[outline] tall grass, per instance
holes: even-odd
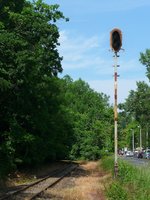
[[[122,160],[119,160],[119,168],[118,177],[115,179],[113,179],[111,184],[107,187],[106,191],[108,198],[108,200],[150,200],[150,164],[149,166],[142,168],[136,167]],[[114,162],[112,157],[102,158],[102,164],[101,164],[104,169],[110,171],[110,169],[113,173],[114,163],[113,165]]]
[[[114,161],[113,162],[113,157],[109,157],[111,156],[107,157],[103,157],[101,160],[101,166],[102,166],[104,170],[109,171],[113,171]]]

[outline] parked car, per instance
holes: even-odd
[[[124,155],[124,151],[120,150],[119,150],[118,154],[120,155]]]
[[[147,159],[150,159],[150,149],[147,149],[145,152],[143,157]]]
[[[143,158],[143,152],[141,151],[139,151],[137,155],[137,158]]]
[[[134,152],[134,157],[136,157],[137,159],[138,155],[138,151],[136,149]]]
[[[131,151],[127,151],[126,153],[126,157],[130,157],[134,156],[133,152]]]

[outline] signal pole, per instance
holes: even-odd
[[[117,129],[118,123],[118,119],[117,104],[117,89],[118,91],[117,84],[117,80],[118,76],[117,71],[118,63],[117,65],[118,59],[119,55],[118,57],[117,52],[115,52],[114,59],[115,64],[114,65],[114,143],[115,153],[114,151],[115,155],[114,168],[114,176],[117,177],[118,173],[118,133],[117,131],[118,127]]]
[[[114,85],[114,158],[115,156],[114,163],[114,177],[117,177],[118,175],[118,127],[117,129],[118,123],[118,115],[117,106],[118,108],[117,101],[117,80],[118,76],[117,71],[117,67],[119,67],[118,63],[118,59],[119,55],[117,54],[120,50],[122,46],[122,34],[120,30],[116,28],[110,32],[110,46],[112,50],[114,53]]]

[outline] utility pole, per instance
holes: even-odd
[[[118,120],[117,103],[117,80],[118,76],[117,71],[117,67],[119,67],[118,63],[118,59],[119,55],[117,54],[120,50],[122,45],[122,34],[120,30],[116,28],[110,32],[110,46],[112,50],[114,53],[114,85],[114,158],[114,176],[117,177],[118,173],[118,127],[117,129],[118,124]]]
[[[142,131],[140,126],[140,151],[142,151]]]
[[[140,124],[138,127],[140,131],[140,135],[139,139],[140,143],[140,151],[142,151],[142,132]]]
[[[149,135],[148,130],[148,126],[147,124],[146,137],[146,149],[150,148],[149,147]]]
[[[132,129],[132,150],[134,154],[135,145],[134,147],[134,129]]]

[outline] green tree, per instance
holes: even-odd
[[[140,53],[140,59],[139,59],[142,64],[146,66],[147,71],[146,74],[150,81],[150,49],[146,49],[145,53]]]
[[[59,29],[56,25],[56,20],[65,19],[63,13],[58,10],[59,6],[57,5],[48,5],[39,0],[32,3],[22,0],[18,1],[2,1],[0,8],[2,15],[0,22],[0,52],[1,56],[0,63],[0,93],[1,97],[0,102],[1,107],[0,118],[0,170],[5,168],[8,172],[7,165],[9,169],[17,163],[30,164],[41,162],[47,159],[55,159],[66,155],[68,151],[67,148],[67,136],[70,130],[70,126],[65,115],[61,107],[62,97],[60,94],[60,82],[56,74],[62,71],[61,60],[58,50]],[[61,154],[57,152],[61,149]]]
[[[147,137],[146,139],[147,130],[149,126],[150,120],[149,114],[150,110],[149,104],[150,92],[150,88],[147,83],[143,82],[137,82],[137,87],[136,91],[131,90],[127,99],[126,98],[126,102],[124,104],[120,105],[120,109],[122,109],[122,111],[121,115],[123,116],[124,113],[124,118],[122,118],[125,122],[126,126],[121,128],[124,129],[126,137],[126,143],[131,145],[131,139],[132,137],[130,129],[134,129],[135,133],[135,143],[136,141],[138,146],[139,144],[139,131],[137,127],[141,125],[142,131],[143,147],[144,145],[146,149],[146,143]]]
[[[70,118],[73,124],[74,136],[72,141],[73,143],[71,152],[70,157],[74,159],[80,158],[87,159],[96,159],[100,157],[102,149],[112,149],[112,144],[111,137],[112,127],[111,123],[113,118],[112,115],[112,109],[108,103],[108,97],[102,93],[100,94],[92,90],[87,83],[80,79],[74,82],[68,75],[64,79],[64,84],[62,89],[65,93],[64,95],[66,99],[66,105],[70,114]]]

